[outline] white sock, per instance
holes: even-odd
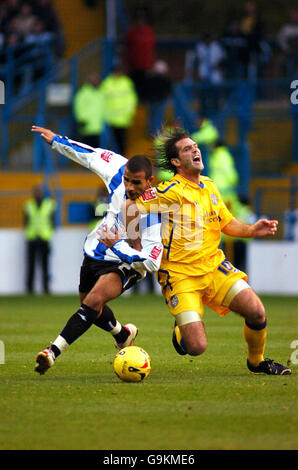
[[[61,352],[65,351],[68,347],[69,345],[63,337],[59,335],[52,344],[56,346]]]
[[[116,324],[110,332],[113,336],[118,334],[121,331],[122,327],[121,323],[119,323],[116,319]]]

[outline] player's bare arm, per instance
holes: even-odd
[[[234,237],[244,238],[261,237],[270,236],[274,236],[277,230],[278,224],[277,220],[260,219],[254,224],[247,224],[236,219],[231,220],[221,231],[225,234]]]
[[[137,206],[134,200],[128,199],[122,204],[122,213],[126,228],[127,235],[130,241],[130,245],[137,250],[142,250],[141,246],[139,228],[139,211]]]
[[[52,131],[49,129],[33,125],[31,129],[32,132],[39,133],[46,143],[51,144],[56,134]]]

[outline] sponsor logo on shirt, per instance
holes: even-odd
[[[160,254],[162,250],[162,248],[157,247],[159,246],[154,246],[154,247],[151,251],[149,257],[150,257],[156,260]]]
[[[100,155],[101,159],[102,159],[108,163],[110,162],[111,157],[113,154],[112,152],[108,151],[103,151]]]
[[[155,199],[157,199],[158,195],[157,197],[156,189],[154,188],[150,188],[145,191],[144,192],[141,196],[142,201],[145,202]]]
[[[220,219],[216,211],[205,211],[203,217],[204,224],[206,224],[214,222],[220,221]]]

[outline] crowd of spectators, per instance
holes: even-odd
[[[24,90],[37,79],[42,76],[52,67],[54,61],[62,57],[64,49],[64,37],[62,28],[57,14],[51,0],[10,0],[0,1],[0,78],[5,80],[5,67],[9,62],[8,56],[14,60],[13,73],[12,80],[14,92]]]
[[[186,77],[203,81],[213,84],[218,84],[225,80],[238,79],[277,78],[283,77],[294,78],[298,72],[298,8],[292,8],[288,13],[288,20],[272,37],[267,34],[265,25],[266,11],[260,12],[256,2],[250,0],[245,3],[242,14],[230,19],[225,29],[221,34],[215,35],[209,31],[202,34],[194,49],[187,54],[186,63]]]
[[[239,15],[229,19],[225,30],[215,36],[211,28],[200,32],[200,36],[192,50],[187,52],[185,66],[185,79],[200,81],[206,88],[201,104],[205,114],[205,108],[216,107],[220,98],[214,91],[210,94],[210,85],[220,85],[223,81],[236,79],[298,77],[298,9],[293,7],[288,13],[288,20],[273,37],[268,38],[266,30],[266,11],[260,9],[255,1],[248,0]],[[51,44],[54,57],[59,58],[63,56],[64,46],[64,37],[63,30],[52,0],[0,0],[0,70],[6,59],[9,46],[15,46],[14,58],[26,51],[30,51],[31,57],[25,59],[27,64],[33,64],[42,57],[47,58],[45,45]],[[157,35],[153,23],[148,21],[148,9],[137,8],[132,19],[132,23],[122,39],[124,63],[128,74],[133,81],[140,101],[148,105],[154,101],[154,107],[150,107],[149,112],[156,111],[158,103],[160,110],[171,92],[171,64],[164,64],[163,68],[167,68],[167,74],[156,74],[156,65],[160,63]],[[156,119],[164,115],[162,110]],[[159,98],[152,100],[155,95]],[[32,77],[28,75],[28,82]]]
[[[3,49],[9,46],[21,46],[26,47],[27,45],[40,44],[52,39],[55,47],[54,52],[59,58],[63,52],[63,34],[60,22],[51,0],[29,0],[25,1],[19,0],[7,0],[0,2],[0,47]]]

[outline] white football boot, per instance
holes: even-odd
[[[37,357],[36,358],[36,362],[35,371],[39,373],[41,375],[45,374],[45,373],[48,369],[54,365],[55,360],[55,356],[53,352],[50,347],[49,347],[44,350],[38,353]]]
[[[128,324],[123,327],[129,332],[129,335],[126,340],[122,343],[117,343],[115,340],[115,347],[119,350],[129,346],[132,346],[136,337],[138,333],[138,329],[135,325],[131,324]]]

